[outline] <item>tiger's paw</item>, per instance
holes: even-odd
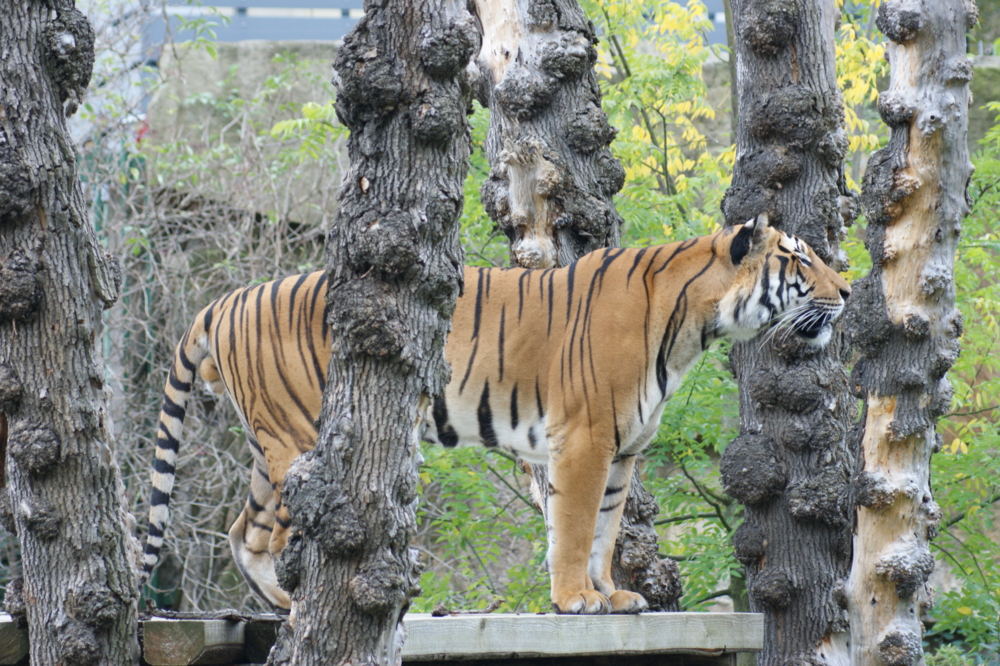
[[[606,614],[611,612],[612,604],[606,596],[594,590],[585,590],[575,593],[565,594],[559,599],[553,598],[553,608],[557,613],[566,614]]]
[[[648,610],[648,604],[644,597],[639,594],[633,592],[622,590],[616,590],[610,597],[611,609],[611,613],[620,614],[635,614]]]

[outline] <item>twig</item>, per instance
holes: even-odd
[[[690,520],[716,518],[718,517],[717,513],[713,512],[712,513],[690,514],[667,518],[655,521],[654,525],[658,526]]]
[[[151,600],[147,600],[146,610],[141,614],[144,619],[154,618],[175,619],[207,620],[250,621],[278,621],[283,619],[282,614],[252,613],[243,613],[231,608],[218,611],[198,612],[182,612],[156,608]]]
[[[490,614],[497,610],[507,600],[497,597],[486,608],[479,610],[450,610],[442,604],[436,605],[430,614],[434,617],[441,617],[463,615],[467,615]]]

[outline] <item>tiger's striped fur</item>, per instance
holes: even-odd
[[[574,613],[637,612],[647,607],[640,594],[615,589],[610,575],[611,559],[635,458],[654,436],[665,402],[706,347],[718,337],[750,338],[768,325],[785,325],[817,345],[825,344],[850,288],[799,239],[769,228],[763,215],[741,227],[682,242],[642,249],[609,249],[591,253],[568,267],[553,270],[465,268],[465,293],[458,300],[445,350],[453,375],[444,392],[424,416],[423,439],[450,447],[473,444],[504,448],[531,462],[549,465],[548,527],[552,601],[557,611]],[[277,585],[273,561],[285,545],[290,521],[279,492],[293,458],[313,447],[331,344],[324,313],[325,274],[312,273],[233,291],[205,308],[179,343],[165,392],[157,443],[144,571],[151,572],[161,548],[185,406],[197,373],[218,392],[227,391],[243,420],[254,457],[249,497],[229,535],[235,558],[252,589],[277,607],[290,607],[289,595]]]

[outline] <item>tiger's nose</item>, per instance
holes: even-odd
[[[851,293],[851,289],[848,285],[839,289],[840,296],[845,300],[849,297]]]

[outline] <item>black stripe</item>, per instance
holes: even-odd
[[[617,412],[613,385],[611,391],[611,397],[613,417],[613,424],[615,432],[615,443],[616,453],[620,450],[621,444],[621,440],[620,433],[617,421]]]
[[[519,296],[518,319],[519,324],[522,316],[524,301],[524,294],[530,287],[531,270],[525,270],[519,278],[518,285],[519,283]],[[528,285],[522,285],[526,277],[528,280]]]
[[[568,347],[567,354],[569,358],[569,377],[571,384],[573,380],[573,342],[577,340],[577,332],[580,321],[583,306],[582,301],[578,305],[577,311]],[[582,346],[583,340],[582,334],[579,339],[581,344],[581,376],[583,379],[583,350]],[[584,380],[583,385],[584,391],[586,391],[586,383]],[[567,318],[567,327],[569,322]],[[567,317],[570,316],[567,312]]]
[[[477,417],[479,425],[480,437],[485,447],[496,447],[498,443],[493,424],[493,418],[489,403],[489,385],[487,380],[484,386],[479,405],[477,409]]]
[[[174,475],[176,467],[163,459],[155,458],[153,468],[156,473]]]
[[[203,327],[206,333],[210,330],[214,315],[215,304],[221,299],[217,299],[211,303],[206,310],[203,321]]]
[[[536,436],[534,432],[534,426],[532,425],[528,430],[528,438],[530,447],[534,450],[537,446],[537,440]]]
[[[459,391],[460,396],[463,393],[466,383],[469,378],[478,349],[478,338],[473,347],[469,360],[466,371],[460,384]]]
[[[483,305],[483,268],[477,268],[477,291],[474,309],[474,324],[471,339],[475,339],[478,337]]]
[[[667,369],[666,354],[666,345],[661,345],[657,355],[656,364],[656,374],[658,386],[661,392],[661,396],[665,396],[669,377],[669,373]],[[640,421],[642,421],[641,408],[640,406]]]
[[[633,265],[630,269],[627,275],[627,279],[626,284],[628,285],[633,274],[637,267],[638,267],[648,248],[643,248],[638,251],[635,257]]]
[[[322,273],[313,288],[308,316],[305,322],[306,329],[303,335],[306,341],[315,374],[317,378],[319,393],[322,394],[325,388],[326,375],[328,368],[322,366],[319,362],[313,335],[314,330],[309,324],[315,317],[315,308],[318,296],[322,291],[322,286],[325,282],[326,274]],[[323,325],[321,326],[322,344],[329,347],[326,341],[327,326],[325,312],[321,319]]]
[[[675,257],[681,253],[689,249],[695,245],[698,239],[692,239],[688,241],[682,242],[657,270],[653,274],[654,276],[665,270]]]
[[[168,376],[168,381],[171,387],[176,390],[181,392],[188,393],[191,391],[191,383],[182,382],[177,378],[173,370],[171,370]]]
[[[284,521],[276,514],[274,517],[275,522],[281,527],[286,529],[291,526],[291,521]]]
[[[619,493],[624,489],[624,485],[620,487],[606,487],[604,495],[607,496]]]
[[[458,442],[458,437],[456,432],[452,426],[448,423],[448,416],[447,407],[444,398],[439,397],[435,399],[432,412],[435,422],[439,442],[444,446],[450,448],[457,446]]]
[[[248,440],[248,444],[255,450],[263,455],[264,453],[262,448],[258,442],[253,436],[248,433],[247,436]]]
[[[179,443],[166,429],[165,425],[161,423],[161,431],[158,436],[156,442],[156,446],[159,448],[176,452],[179,450]]]
[[[566,313],[567,325],[571,315],[573,294],[575,278],[575,273],[577,262],[574,262],[568,266],[567,283],[567,315]]]
[[[544,416],[544,412],[542,400],[540,394],[539,383],[536,375],[535,389],[536,397],[536,402],[538,414],[538,418],[540,419]]]
[[[185,417],[185,409],[175,404],[169,397],[165,395],[162,406],[161,411],[171,417],[182,421]]]
[[[518,406],[517,402],[518,398],[517,384],[515,382],[511,395],[511,426],[512,430],[516,430],[519,422],[518,415]]]
[[[504,368],[504,345],[505,323],[505,309],[506,305],[504,304],[501,310],[501,314],[499,326],[498,347],[498,360],[499,382],[503,382]]]
[[[599,512],[606,512],[614,510],[618,508],[621,504],[621,502],[618,503],[612,506],[604,508],[602,507]]]
[[[715,256],[714,251],[703,268],[686,282],[680,290],[675,306],[671,314],[657,357],[656,365],[657,379],[662,395],[665,396],[668,378],[668,374],[666,366],[688,313],[688,302],[687,291],[688,287],[700,278],[714,264]]]
[[[255,512],[260,512],[265,510],[265,507],[257,503],[251,492],[248,496],[247,505]]]
[[[554,291],[553,287],[554,269],[548,269],[547,271],[549,275],[548,292],[548,324],[547,335],[551,333],[554,299]]]
[[[770,276],[770,272],[768,269],[768,263],[765,263],[761,274],[760,282],[762,291],[759,300],[760,305],[769,308],[771,308],[769,301]],[[778,256],[777,259],[781,265],[781,273],[783,273],[788,260],[786,258]]]
[[[252,526],[267,532],[273,532],[273,527],[265,525],[251,519],[248,519],[248,523]]]
[[[169,505],[170,497],[168,494],[164,493],[158,489],[153,488],[151,493],[150,500],[151,507],[155,507],[165,505]]]
[[[262,477],[266,481],[270,484],[270,479],[268,474],[266,470],[262,469],[260,466],[255,464],[254,468]]]
[[[164,536],[164,532],[156,524],[150,523],[148,527],[148,536],[153,537],[158,537],[162,538]],[[148,543],[146,548],[149,548]],[[158,548],[155,550],[158,552]]]
[[[180,362],[183,367],[191,373],[194,374],[196,370],[195,366],[188,358],[184,351],[183,347],[178,347],[177,352],[177,358]]]
[[[289,311],[289,328],[292,328],[294,323],[294,314],[295,310],[294,306],[296,297],[298,291],[311,274],[303,274],[299,276],[291,290],[288,301]]]

